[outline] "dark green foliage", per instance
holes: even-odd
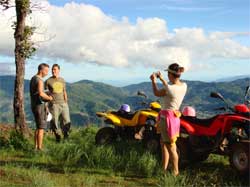
[[[0,137],[0,147],[9,148],[16,150],[21,150],[26,152],[32,151],[32,146],[29,140],[30,139],[25,138],[22,133],[18,131],[12,130],[7,137],[5,133],[5,135],[1,134]]]
[[[9,147],[9,141],[6,137],[1,134],[0,135],[0,147],[4,148],[2,147],[6,148]]]
[[[21,132],[17,131],[12,131],[10,134],[9,141],[9,145],[13,147],[15,149],[20,150],[29,151],[33,148],[30,147],[32,147],[28,139],[25,138]]]

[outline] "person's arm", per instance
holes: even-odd
[[[68,99],[66,89],[64,89],[64,93],[63,93],[64,95],[64,99],[67,104]]]
[[[48,78],[45,82],[45,90],[48,90]]]
[[[45,100],[46,100],[50,101],[53,100],[53,97],[46,94],[43,89],[43,82],[44,81],[40,80],[38,82],[38,92],[39,96]]]
[[[158,89],[157,83],[156,82],[157,78],[155,73],[153,73],[150,77],[150,78],[152,82],[153,91],[155,96],[160,97],[167,95],[166,94],[166,90],[164,89]]]
[[[160,80],[164,86],[165,87],[169,86],[168,85],[167,81],[164,79],[161,73],[162,72],[158,72],[157,74]]]
[[[68,101],[68,98],[66,90],[66,82],[64,80],[64,84],[63,93],[65,103],[69,102]]]

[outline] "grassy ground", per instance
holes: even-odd
[[[215,155],[210,155],[209,159],[203,163],[193,164],[181,168],[181,174],[176,178],[169,173],[163,173],[161,169],[159,156],[150,154],[144,150],[142,144],[137,142],[118,142],[110,146],[101,146],[97,147],[94,143],[94,138],[97,128],[76,129],[72,132],[68,141],[59,143],[55,143],[53,135],[46,134],[44,143],[45,147],[43,152],[36,152],[32,149],[33,145],[32,139],[28,140],[24,139],[16,133],[11,132],[7,139],[5,134],[0,135],[0,186],[26,186],[58,187],[79,186],[118,186],[134,186],[132,187],[160,186],[249,186],[249,177],[242,177],[229,167],[228,158]]]

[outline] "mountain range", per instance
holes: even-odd
[[[102,83],[88,80],[83,80],[73,83],[67,83],[67,88],[71,118],[73,125],[79,126],[91,124],[101,124],[101,121],[97,118],[95,114],[98,111],[113,110],[118,110],[121,104],[126,103],[130,105],[133,111],[142,107],[140,104],[143,100],[148,102],[159,99],[154,96],[152,92],[152,87],[150,82],[144,82],[123,87],[117,87]],[[199,117],[207,117],[215,114],[214,108],[224,105],[221,101],[209,97],[211,91],[220,92],[230,104],[243,103],[244,101],[244,95],[245,89],[250,83],[249,77],[232,81],[224,82],[185,81],[188,86],[188,90],[183,102],[183,106],[189,105],[195,107],[196,110]],[[13,123],[13,111],[12,107],[14,84],[15,76],[0,76],[0,122],[5,123]],[[34,125],[33,117],[30,109],[29,86],[29,80],[25,80],[25,108],[27,121]],[[147,96],[147,99],[136,95],[139,90],[144,92]],[[158,87],[161,87],[160,83]]]
[[[218,82],[227,82],[234,81],[234,80],[247,78],[250,79],[250,74],[248,75],[242,75],[234,76],[223,78],[221,78],[214,81]]]

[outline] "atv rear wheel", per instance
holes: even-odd
[[[176,144],[177,146],[177,151],[179,158],[180,165],[183,165],[189,162],[189,156],[191,155],[188,155],[188,139],[186,138],[179,137],[177,140]]]
[[[114,128],[110,127],[104,127],[100,129],[97,133],[95,137],[95,141],[97,145],[102,145],[109,144],[113,142],[116,136],[116,134]]]
[[[248,171],[249,173],[249,164],[250,166],[249,159],[249,144],[237,143],[236,143],[232,145],[231,149],[230,158],[229,156],[230,165],[235,169],[242,175],[247,174]]]
[[[199,153],[193,151],[189,144],[188,139],[188,138],[179,137],[177,140],[176,144],[177,146],[177,151],[179,158],[181,166],[182,165],[186,164],[190,162],[194,163],[199,162],[206,161],[209,156],[209,152],[205,152]]]

